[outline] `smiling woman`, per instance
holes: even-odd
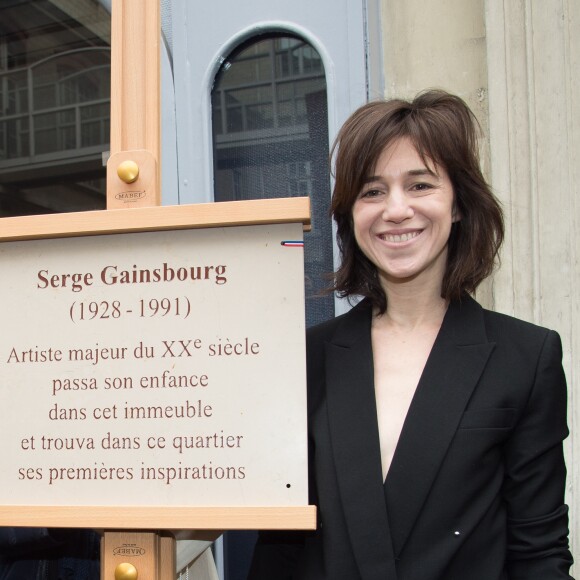
[[[310,329],[307,342],[311,499],[319,508],[319,528],[313,535],[262,534],[255,553],[250,580],[444,580],[571,579],[567,508],[564,502],[566,472],[561,441],[567,436],[565,381],[560,340],[555,332],[485,310],[469,295],[492,270],[503,236],[503,215],[479,168],[475,119],[462,99],[441,91],[427,91],[411,102],[400,100],[369,103],[351,115],[339,133],[335,148],[336,180],[331,204],[343,262],[335,275],[334,289],[345,297],[362,295],[364,299],[346,314]]]
[[[334,146],[336,179],[331,209],[337,224],[338,241],[343,259],[336,276],[336,290],[344,296],[353,295],[372,296],[382,313],[386,308],[385,295],[379,283],[375,266],[364,256],[357,244],[352,227],[353,207],[379,166],[379,161],[386,162],[385,151],[402,141],[412,144],[419,166],[406,168],[413,174],[417,169],[424,178],[416,188],[423,190],[430,185],[447,183],[453,187],[453,222],[447,244],[448,258],[442,284],[442,296],[448,299],[459,299],[464,292],[474,292],[481,281],[492,273],[499,248],[503,240],[503,217],[501,209],[482,175],[479,164],[477,136],[478,123],[467,106],[459,98],[440,91],[430,91],[421,94],[411,103],[401,100],[371,102],[358,109],[347,121],[340,131]],[[432,180],[426,181],[425,170]],[[407,147],[407,155],[413,152]]]

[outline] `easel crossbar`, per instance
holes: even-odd
[[[35,527],[33,526],[114,529],[227,530],[291,529],[300,530],[312,530],[316,528],[316,506],[268,507],[235,507],[147,506],[1,506],[0,511],[0,526]]]
[[[72,237],[150,231],[174,230],[285,223],[302,223],[307,231],[310,224],[310,203],[309,198],[300,197],[211,203],[174,206],[159,206],[127,209],[4,218],[0,219],[0,242],[9,241]]]

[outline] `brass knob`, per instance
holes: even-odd
[[[138,576],[137,569],[132,564],[128,563],[122,563],[117,565],[115,569],[115,580],[137,580]]]
[[[136,162],[130,160],[126,160],[119,164],[117,168],[117,173],[120,179],[126,183],[132,183],[138,179],[139,173],[139,168]]]

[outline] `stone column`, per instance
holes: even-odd
[[[557,330],[563,339],[564,363],[569,383],[569,420],[572,433],[566,444],[569,477],[567,495],[571,510],[572,551],[578,557],[580,546],[580,463],[580,408],[578,399],[580,392],[580,127],[580,3],[575,0],[486,0],[486,15],[490,140],[492,184],[506,211],[507,238],[502,255],[502,265],[493,282],[492,298],[495,309]]]

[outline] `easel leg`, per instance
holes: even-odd
[[[101,542],[101,580],[175,580],[175,540],[172,536],[149,532],[142,532],[122,531],[118,532],[106,531]],[[119,566],[126,563],[128,566]]]
[[[170,535],[161,535],[159,538],[159,580],[175,580],[176,574],[176,541],[174,537]]]

